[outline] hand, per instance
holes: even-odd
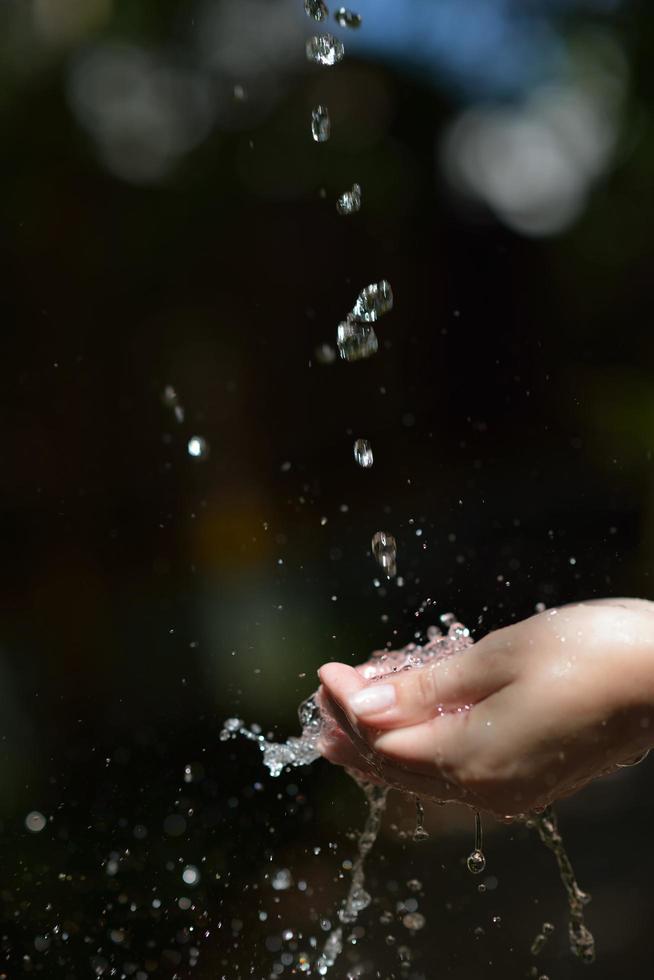
[[[360,670],[336,662],[319,669],[321,705],[337,724],[328,727],[320,749],[327,759],[355,771],[362,778],[383,782],[409,793],[439,801],[457,800],[502,816],[513,816],[542,807],[583,787],[588,781],[645,752],[654,744],[654,604],[640,600],[619,599],[597,601],[550,610],[488,635],[466,650],[430,664],[367,681]]]

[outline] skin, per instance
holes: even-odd
[[[358,669],[337,662],[320,668],[320,704],[333,721],[321,743],[321,751],[328,760],[354,771],[359,777],[384,783],[426,799],[463,802],[506,819],[541,808],[582,788],[587,782],[637,758],[654,745],[654,603],[633,599],[607,599],[553,609],[489,634],[463,652],[426,666],[368,681]],[[369,699],[372,687],[390,685],[384,693],[394,703],[376,708]]]

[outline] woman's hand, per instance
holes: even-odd
[[[465,651],[425,666],[366,681],[360,671],[340,663],[325,664],[320,671],[322,707],[337,722],[320,747],[326,758],[369,779],[382,781],[407,792],[438,801],[457,800],[505,817],[528,812],[576,791],[590,780],[643,753],[654,744],[654,603],[618,598],[553,609],[490,634]]]

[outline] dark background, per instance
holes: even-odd
[[[306,64],[302,46],[312,27],[295,0],[129,3],[124,0],[5,2],[0,7],[0,523],[1,977],[171,976],[234,979],[293,974],[298,952],[322,942],[343,893],[363,808],[357,787],[325,763],[270,781],[253,746],[217,739],[225,716],[239,715],[285,737],[296,730],[295,708],[315,687],[315,669],[328,658],[356,662],[387,641],[406,643],[435,619],[415,612],[428,596],[438,612],[453,611],[478,634],[547,605],[595,596],[651,595],[650,566],[654,552],[651,113],[653,10],[645,4],[475,2],[451,35],[467,41],[460,59],[447,35],[434,53],[404,45],[401,22],[412,17],[412,3],[362,4],[361,41],[333,71]],[[557,980],[584,974],[567,952],[565,902],[551,857],[524,828],[486,827],[486,894],[464,868],[472,843],[472,816],[454,807],[427,815],[433,839],[420,847],[402,838],[413,826],[413,808],[397,799],[369,865],[374,902],[333,976],[399,977],[524,977],[534,962],[528,948],[544,920],[558,927],[537,966]],[[570,59],[594,56],[598,39],[622,65],[612,147],[595,170],[576,213],[546,232],[526,230],[493,205],[463,194],[441,163],[453,123],[472,109],[531,112],[531,95],[570,76],[570,65],[530,57],[544,31]],[[653,962],[651,764],[591,786],[560,808],[561,825],[583,886],[594,894],[588,917],[599,947],[593,977],[637,976]],[[379,324],[380,353],[368,362],[321,364],[316,357],[365,284],[386,277],[393,283],[395,310]],[[377,584],[369,539],[380,528],[397,536],[400,581]],[[329,105],[334,130],[329,144],[312,144],[307,117],[318,100]],[[333,200],[356,179],[364,189],[363,211],[348,219],[337,216]],[[409,895],[417,898],[428,925],[411,939],[395,909]],[[521,30],[488,40],[475,17],[496,10]],[[371,471],[356,468],[351,445],[359,435],[371,439],[376,458]],[[449,4],[415,4],[438,40]],[[195,433],[209,441],[208,458],[191,459],[186,444]],[[186,413],[180,424],[161,397],[172,384]],[[522,43],[529,72],[501,73]],[[31,834],[24,821],[34,809],[47,816],[46,829]],[[290,868],[292,887],[275,892],[270,876]],[[181,879],[189,863],[202,874],[195,889]],[[408,943],[413,963],[402,970],[397,948]]]

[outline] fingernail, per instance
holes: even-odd
[[[395,687],[390,684],[382,684],[374,683],[352,695],[348,699],[349,708],[358,716],[375,714],[392,706],[396,701],[396,694]]]

